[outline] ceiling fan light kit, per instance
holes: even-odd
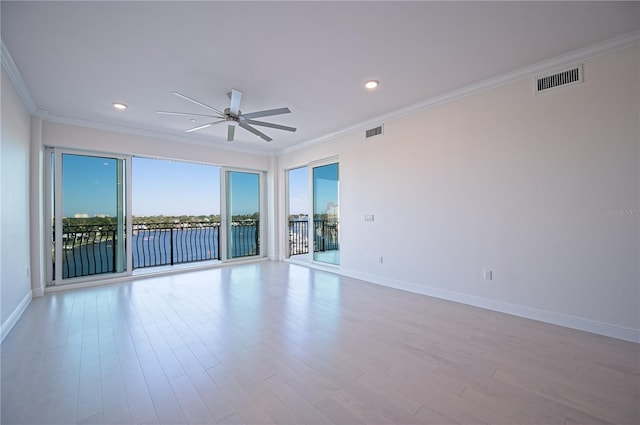
[[[227,123],[227,141],[232,142],[235,136],[235,128],[238,126],[250,132],[268,142],[274,140],[253,126],[261,126],[286,131],[295,132],[296,128],[268,122],[254,120],[253,118],[257,118],[284,114],[292,112],[286,107],[260,111],[244,114],[240,111],[240,104],[242,97],[242,92],[233,88],[228,94],[230,101],[229,107],[221,111],[195,99],[178,92],[172,92],[172,94],[215,113],[216,114],[201,114],[184,112],[162,111],[156,111],[160,114],[188,116],[197,116],[214,118],[218,120],[184,130],[186,132],[192,132],[200,130],[222,123]]]

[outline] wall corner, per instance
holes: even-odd
[[[44,147],[42,141],[42,117],[46,115],[46,112],[39,110],[31,116],[30,131],[29,172],[31,177],[29,182],[30,228],[30,253],[31,285],[33,296],[38,297],[44,295],[45,277],[45,253],[44,199]]]

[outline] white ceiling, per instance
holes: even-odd
[[[226,95],[232,87],[244,92],[241,109],[246,112],[289,106],[293,113],[263,119],[299,128],[296,133],[260,128],[275,139],[270,144],[239,128],[233,145],[258,150],[280,150],[302,142],[312,140],[455,89],[639,29],[640,2],[180,2],[17,2],[1,1],[2,37],[37,107],[54,116],[202,140],[227,146],[225,125],[187,134],[182,131],[196,125],[186,117],[159,115],[156,110],[208,112],[169,93],[179,91],[221,110],[229,105]],[[362,84],[371,77],[382,81],[377,91],[367,91]],[[124,113],[112,109],[111,102],[120,101],[130,105]]]

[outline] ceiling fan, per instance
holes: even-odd
[[[240,103],[243,93],[233,88],[228,95],[230,99],[230,106],[221,111],[208,105],[183,94],[176,92],[170,92],[181,98],[214,112],[216,114],[203,114],[182,112],[162,111],[156,111],[159,114],[210,117],[218,120],[202,125],[185,130],[185,132],[192,132],[207,128],[217,124],[224,123],[228,123],[227,138],[229,142],[234,141],[235,127],[238,126],[260,137],[269,143],[273,139],[252,126],[262,126],[287,131],[295,132],[296,128],[286,126],[262,121],[257,121],[253,118],[257,118],[283,114],[292,112],[287,107],[261,111],[244,114],[240,111]]]

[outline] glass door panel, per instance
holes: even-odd
[[[313,168],[312,178],[313,188],[313,205],[314,227],[313,235],[314,239],[313,252],[313,257],[315,261],[338,265],[340,264],[339,247],[339,167],[338,163],[334,163]]]
[[[229,259],[260,255],[260,174],[256,173],[233,171],[227,171],[226,179],[227,227],[227,255]]]
[[[124,159],[63,153],[55,157],[54,165],[58,170],[53,177],[59,176],[59,182],[55,182],[54,221],[55,236],[54,265],[55,280],[66,279],[109,273],[123,273],[126,269],[125,240],[126,231],[125,224]]]
[[[289,246],[288,253],[289,257],[300,255],[307,255],[309,252],[309,191],[309,171],[307,166],[289,170],[287,175],[288,191],[288,238]]]

